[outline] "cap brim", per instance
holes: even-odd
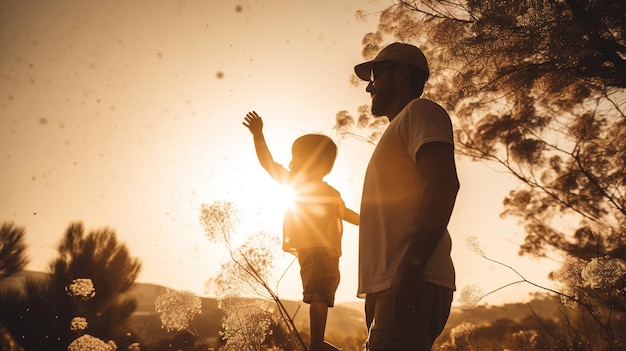
[[[370,79],[370,75],[371,71],[374,61],[372,60],[373,61],[369,61],[356,65],[354,68],[355,73],[357,77],[365,81],[369,81]]]

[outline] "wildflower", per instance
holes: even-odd
[[[160,318],[162,323],[162,327],[166,328],[168,332],[172,330],[180,331],[186,329],[195,315],[201,312],[201,299],[188,291],[173,291],[167,290],[166,294],[160,296],[156,299],[155,304],[156,312],[160,314]]]
[[[572,303],[571,298],[579,298],[583,284],[583,280],[581,276],[581,272],[586,263],[585,261],[574,257],[567,257],[559,269],[551,274],[552,279],[562,284],[562,291],[561,300],[563,304],[568,305]]]
[[[481,250],[479,239],[475,236],[470,236],[466,238],[466,244],[469,249],[473,252],[482,257],[486,256],[482,249]]]
[[[245,239],[243,243],[232,252],[231,261],[222,262],[220,272],[209,284],[212,284],[217,296],[226,295],[263,295],[271,299],[270,295],[264,294],[271,281],[275,280],[274,263],[279,256],[285,253],[279,252],[280,244],[280,240],[276,237],[267,232],[261,231]]]
[[[255,272],[255,275],[262,277],[266,279],[273,273],[274,263],[278,254],[277,248],[280,248],[280,240],[269,232],[261,231],[250,237],[237,249],[236,257],[246,271],[251,272]]]
[[[70,330],[75,331],[79,331],[83,330],[87,328],[88,324],[85,318],[83,317],[75,317],[71,320],[70,325]]]
[[[485,296],[482,290],[479,286],[473,284],[464,287],[461,292],[459,300],[461,303],[461,307],[466,309],[470,309],[476,306],[480,300]]]
[[[512,334],[512,342],[515,349],[523,349],[536,350],[541,348],[539,344],[540,340],[540,336],[538,332],[534,330],[521,330]]]
[[[84,301],[89,299],[95,296],[95,289],[92,280],[87,278],[79,278],[72,281],[73,282],[64,288],[69,296],[76,297]]]
[[[599,258],[594,258],[581,270],[581,275],[585,282],[594,289],[599,289],[603,290],[612,288],[626,273],[626,264],[620,259],[612,259],[608,257],[597,257]]]
[[[225,241],[228,242],[230,234],[235,230],[239,213],[239,209],[231,202],[217,202],[213,204],[202,204],[200,219],[202,225],[210,241],[215,242]]]
[[[268,310],[268,304],[262,301],[248,299],[237,296],[228,296],[220,298],[218,307],[224,311],[226,316],[222,319],[223,332],[219,332],[223,339],[226,340],[225,350],[243,351],[252,350],[258,350],[262,342],[265,340],[272,318]]]
[[[85,350],[94,351],[114,351],[118,349],[114,341],[111,340],[106,343],[100,339],[87,334],[81,336],[73,341],[68,345],[68,351],[87,351]]]
[[[471,336],[473,335],[477,327],[472,323],[464,322],[459,325],[455,327],[450,330],[450,336],[452,345],[469,345]]]
[[[440,346],[439,350],[442,351],[452,351],[456,349],[456,348],[451,342],[445,341]]]

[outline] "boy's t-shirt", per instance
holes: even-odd
[[[284,217],[283,230],[283,251],[295,253],[299,250],[316,247],[324,247],[336,249],[337,255],[341,257],[341,242],[343,230],[342,221],[345,205],[338,191],[323,181],[317,182],[307,182],[294,189],[294,201],[287,209]]]

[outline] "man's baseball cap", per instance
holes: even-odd
[[[378,62],[387,61],[403,63],[409,64],[419,69],[425,73],[428,79],[429,73],[427,59],[421,50],[417,47],[410,44],[395,42],[382,49],[373,60],[361,63],[355,66],[354,70],[357,76],[362,80],[369,81],[371,70],[374,64]]]

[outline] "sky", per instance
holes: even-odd
[[[364,85],[350,85],[354,65],[361,62],[361,38],[376,29],[379,12],[393,2],[381,0],[255,1],[180,0],[86,1],[3,0],[0,4],[0,191],[0,220],[26,228],[30,270],[45,271],[68,224],[82,221],[87,231],[108,227],[116,231],[118,238],[143,265],[137,281],[208,295],[205,283],[219,271],[220,263],[227,258],[223,246],[209,243],[199,220],[201,205],[230,200],[242,207],[242,230],[236,234],[240,240],[254,231],[265,230],[280,236],[282,216],[276,194],[278,188],[256,161],[251,134],[241,123],[247,111],[255,110],[263,117],[268,145],[277,161],[288,166],[291,142],[304,133],[324,133],[332,136],[336,113],[345,109],[356,116],[358,106],[370,103]],[[546,275],[557,266],[555,262],[516,255],[525,234],[513,219],[500,219],[503,196],[520,184],[509,175],[488,164],[474,162],[456,156],[461,188],[449,227],[454,243],[452,254],[456,266],[458,290],[473,284],[488,292],[521,278],[505,267],[484,260],[467,247],[465,238],[476,237],[486,255],[513,267],[529,281],[553,288]],[[339,152],[335,167],[326,180],[340,191],[347,206],[358,211],[363,176],[373,146],[355,139],[337,139]],[[358,228],[346,223],[340,267],[342,277],[336,302],[356,301]],[[490,305],[527,300],[538,289],[528,284],[518,284],[486,297],[482,302]],[[301,300],[301,288],[297,264],[289,268],[278,289],[281,298]],[[357,9],[370,14],[362,20],[356,18]]]

